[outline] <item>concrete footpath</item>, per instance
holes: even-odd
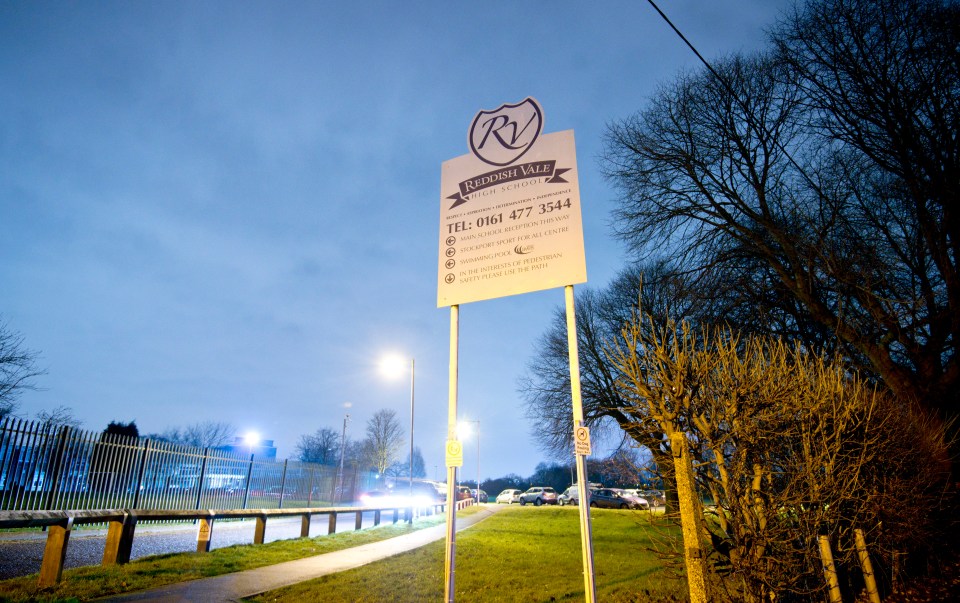
[[[368,564],[401,553],[415,549],[435,541],[445,539],[446,525],[442,524],[405,535],[377,542],[289,562],[208,578],[173,584],[148,590],[109,597],[97,601],[114,603],[144,601],[163,603],[195,602],[200,603],[222,603],[233,602],[275,589]],[[488,517],[499,509],[499,505],[486,505],[478,513],[457,519],[457,531],[467,528]]]

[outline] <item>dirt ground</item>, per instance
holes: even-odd
[[[903,588],[883,599],[883,603],[919,603],[952,602],[960,600],[960,557],[944,566],[943,572],[940,576],[918,580],[905,584]]]

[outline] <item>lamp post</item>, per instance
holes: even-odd
[[[480,504],[480,427],[480,420],[462,420],[461,424],[472,423],[476,424],[477,455],[477,471],[476,494],[477,503]]]
[[[341,446],[339,464],[339,469],[337,479],[334,502],[339,503],[342,495],[344,466],[345,448],[345,435],[348,423],[350,419],[350,415],[346,414],[344,419],[341,442]]]
[[[243,508],[246,509],[248,505],[255,454],[253,449],[259,442],[259,435],[255,432],[249,432],[244,436],[244,440],[248,447],[250,453],[250,457],[245,487],[243,503]]]
[[[413,489],[412,485],[413,479],[414,426],[415,394],[415,359],[411,356],[409,360],[410,380],[410,439],[408,483],[409,487],[409,500],[411,505],[408,517],[408,522],[412,524],[413,516]],[[384,372],[395,375],[399,373],[405,360],[398,356],[388,356],[382,361],[381,367]]]

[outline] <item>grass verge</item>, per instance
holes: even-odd
[[[402,523],[384,525],[359,531],[343,532],[311,538],[277,541],[261,545],[239,545],[217,549],[207,553],[177,553],[145,557],[121,566],[104,567],[94,566],[65,570],[60,584],[54,588],[41,590],[36,587],[38,574],[0,581],[0,599],[1,603],[80,601],[156,587],[178,582],[210,577],[303,558],[353,547],[398,536],[446,522],[444,513],[418,519],[413,525]],[[478,511],[480,507],[469,507],[458,512],[458,516],[467,516]]]
[[[543,602],[581,601],[585,599],[578,513],[577,508],[524,508],[513,506],[456,535],[455,596],[457,600],[513,603],[518,601]],[[685,582],[652,551],[662,545],[664,533],[674,531],[649,513],[591,509],[597,599],[606,603],[687,601]],[[303,601],[404,602],[443,600],[445,547],[442,541],[372,564],[267,593],[249,600],[256,603],[275,602],[299,603]]]

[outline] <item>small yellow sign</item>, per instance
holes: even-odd
[[[446,467],[463,467],[463,450],[461,442],[457,440],[447,440],[446,445]]]
[[[589,456],[591,453],[591,446],[589,429],[584,426],[579,426],[574,429],[575,443],[575,453],[578,455]]]

